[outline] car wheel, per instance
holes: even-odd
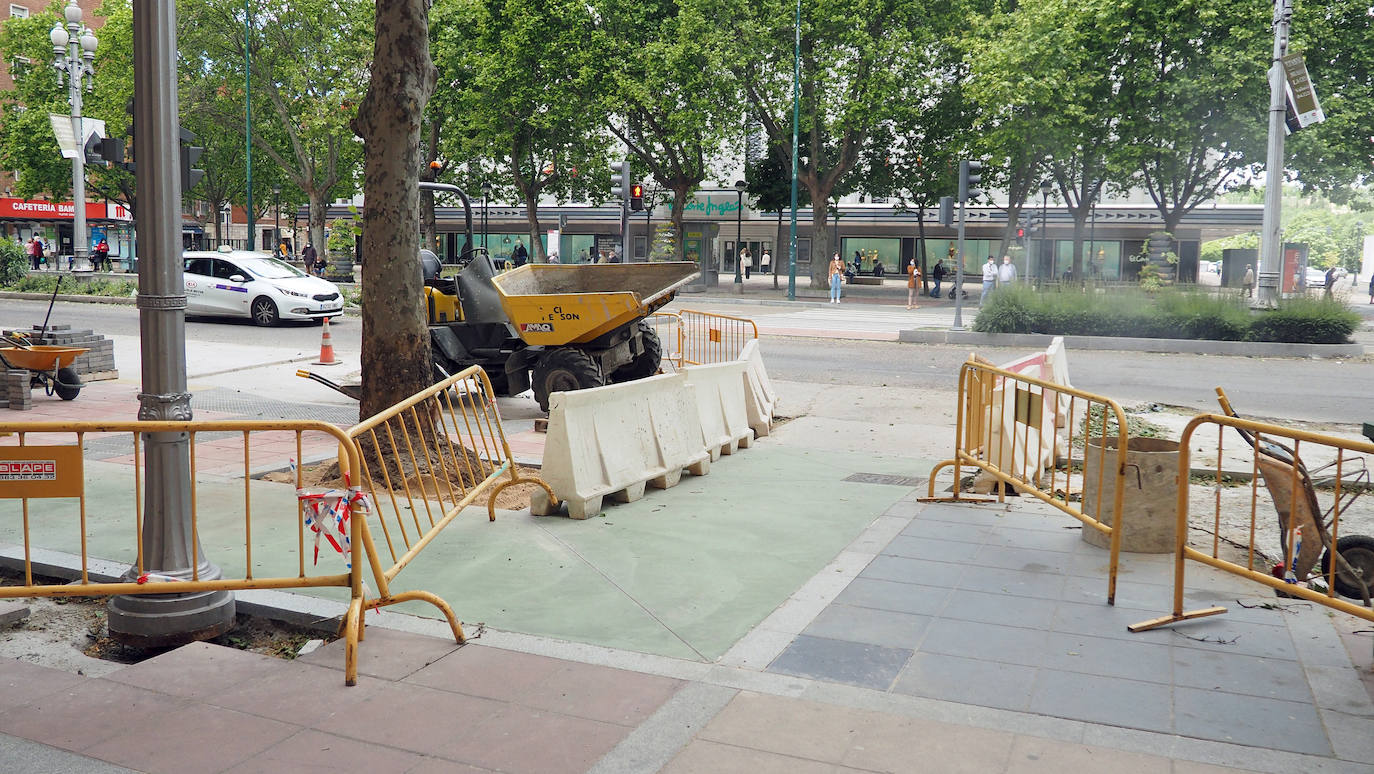
[[[253,321],[258,326],[273,326],[279,323],[280,317],[276,304],[270,297],[260,296],[252,302],[250,309]]]

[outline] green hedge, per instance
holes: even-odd
[[[136,295],[138,287],[137,283],[131,281],[98,279],[76,280],[71,277],[64,277],[61,287],[61,295],[89,295],[111,297],[127,297]],[[22,276],[15,281],[0,284],[0,289],[17,292],[42,293],[52,293],[60,275],[54,273],[48,274]]]
[[[5,239],[0,241],[0,286],[20,280],[25,276],[30,267],[31,262],[22,245]]]
[[[1362,319],[1337,300],[1299,298],[1283,301],[1276,311],[1252,312],[1241,298],[1171,288],[1151,294],[1138,291],[1116,291],[1108,293],[1038,292],[1023,285],[999,289],[990,295],[974,322],[974,330],[991,333],[1034,333],[1069,335],[1320,343],[1347,343]]]

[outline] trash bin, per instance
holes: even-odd
[[[1178,488],[1177,471],[1180,447],[1177,442],[1154,438],[1128,437],[1122,511],[1123,530],[1120,548],[1124,551],[1142,553],[1166,553],[1174,551]],[[1111,510],[1115,495],[1115,478],[1112,474],[1119,439],[1094,437],[1087,440],[1084,453],[1083,512],[1089,516],[1095,516],[1100,493],[1101,501],[1101,522],[1112,525]],[[1109,547],[1109,535],[1085,525],[1082,531],[1083,541],[1102,548]],[[1107,456],[1107,469],[1102,471],[1104,444]]]

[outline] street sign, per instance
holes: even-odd
[[[106,129],[104,120],[84,117],[82,119],[83,137],[80,144],[76,142],[73,129],[73,121],[72,116],[52,113],[50,117],[50,122],[61,151],[62,157],[66,159],[74,159],[90,138],[94,135],[104,138]]]
[[[1325,117],[1310,79],[1302,54],[1294,51],[1282,57],[1281,62],[1285,73],[1287,105],[1290,116],[1290,132],[1324,121]]]
[[[18,498],[81,497],[84,485],[82,449],[78,446],[57,445],[53,446],[12,446],[0,447],[0,499]]]

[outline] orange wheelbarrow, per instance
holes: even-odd
[[[48,345],[30,345],[18,339],[0,340],[0,364],[9,369],[28,370],[31,375],[30,388],[43,387],[47,395],[56,394],[60,399],[68,401],[75,399],[84,385],[71,365],[76,357],[87,352],[87,348],[77,348]]]

